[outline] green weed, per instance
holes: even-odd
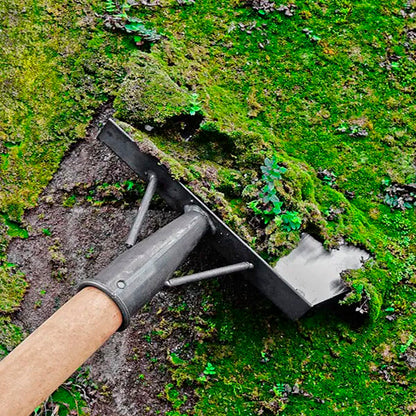
[[[415,337],[411,334],[409,337],[408,341],[404,344],[399,347],[399,350],[400,354],[404,354],[412,344],[414,341]]]
[[[191,96],[189,111],[189,114],[192,116],[196,115],[197,113],[201,112],[202,108],[201,102],[198,99],[198,94],[196,93],[192,93]]]
[[[52,234],[51,230],[48,228],[44,228],[43,227],[42,232],[45,236],[51,236]]]
[[[203,372],[206,375],[216,375],[216,371],[214,366],[209,362],[208,362]]]
[[[247,206],[252,209],[255,215],[260,215],[263,219],[265,224],[267,224],[272,220],[286,231],[294,231],[300,229],[302,222],[302,220],[298,212],[295,211],[283,210],[284,201],[281,201],[278,195],[277,190],[278,182],[282,179],[282,175],[287,172],[287,168],[279,165],[276,158],[266,158],[262,167],[261,165],[262,179],[265,185],[258,194],[260,199],[252,201]]]
[[[298,212],[292,211],[285,211],[281,216],[282,222],[282,228],[286,230],[287,231],[292,231],[299,230],[301,226],[302,222],[302,220],[300,217]]]

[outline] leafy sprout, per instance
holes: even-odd
[[[113,0],[107,0],[105,3],[105,8],[107,13],[114,13],[117,9],[117,7]]]
[[[215,367],[209,362],[208,362],[205,368],[203,373],[206,375],[214,375],[216,374]]]
[[[300,217],[298,212],[294,211],[287,211],[281,215],[282,220],[283,222],[281,227],[287,231],[292,231],[300,229],[300,228],[302,221]]]
[[[262,176],[262,180],[265,184],[259,194],[259,199],[252,201],[247,206],[252,209],[255,215],[261,216],[266,225],[272,220],[286,231],[299,230],[302,221],[298,212],[286,211],[283,210],[284,201],[281,201],[278,195],[277,196],[276,182],[281,180],[283,174],[288,170],[283,166],[279,165],[276,158],[266,158],[262,167],[261,165]]]
[[[201,103],[198,99],[198,94],[196,93],[192,93],[191,96],[189,112],[190,115],[192,116],[196,115],[196,113],[200,112],[202,109]]]

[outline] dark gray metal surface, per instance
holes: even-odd
[[[123,330],[129,325],[130,317],[134,314],[160,290],[196,245],[204,234],[210,229],[207,216],[198,207],[186,206],[184,214],[119,256],[93,279],[84,280],[79,286],[79,290],[88,286],[97,287],[109,296],[118,305],[123,317],[123,323],[119,330]]]
[[[154,157],[148,154],[141,152],[136,142],[112,120],[109,120],[97,137],[117,154],[141,179],[146,180],[147,172],[151,171],[155,173],[158,179],[158,191],[160,195],[174,210],[182,211],[186,205],[198,205],[209,217],[216,229],[216,233],[210,238],[210,242],[219,253],[231,263],[250,262],[255,268],[241,273],[262,292],[288,316],[292,319],[297,319],[309,310],[312,306],[296,288],[286,281],[277,273],[241,239],[227,226],[201,201],[186,187],[171,177],[167,169]]]
[[[220,276],[236,273],[248,270],[253,269],[253,264],[246,262],[242,262],[240,263],[234,264],[201,272],[189,275],[171,279],[166,281],[165,285],[171,287],[182,285]]]

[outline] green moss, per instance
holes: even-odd
[[[128,66],[128,74],[122,84],[115,100],[114,105],[116,112],[115,116],[121,119],[137,125],[164,125],[169,119],[185,114],[189,114],[189,109],[192,103],[192,96],[188,91],[178,86],[150,55],[143,53],[137,53]]]
[[[0,88],[0,211],[11,221],[19,221],[25,208],[32,207],[71,143],[83,135],[95,107],[118,94],[115,103],[119,117],[136,125],[152,124],[161,127],[152,136],[132,130],[142,149],[158,157],[177,179],[181,179],[257,250],[273,261],[296,245],[300,233],[284,231],[275,225],[259,223],[246,204],[257,198],[262,185],[260,167],[266,157],[276,156],[287,169],[277,189],[288,209],[301,213],[304,229],[318,235],[329,248],[343,238],[368,250],[373,255],[370,264],[350,276],[351,284],[362,282],[370,299],[370,317],[359,327],[341,314],[317,312],[293,324],[263,300],[252,300],[248,308],[230,300],[231,294],[220,295],[218,287],[209,286],[215,301],[209,315],[196,317],[193,326],[200,341],[190,363],[172,365],[173,379],[196,387],[199,400],[192,412],[203,415],[304,414],[409,415],[415,395],[414,373],[397,354],[414,331],[416,211],[394,212],[381,201],[385,177],[400,183],[414,182],[415,132],[415,45],[408,38],[410,8],[401,1],[298,1],[292,18],[277,11],[261,15],[244,1],[222,2],[202,0],[184,7],[173,1],[163,2],[163,7],[133,6],[130,12],[165,36],[159,44],[151,46],[149,54],[133,52],[132,40],[104,31],[94,12],[102,13],[104,4],[96,1],[81,5],[70,0],[58,5],[47,0],[31,4],[22,1],[0,2],[0,17],[5,27],[0,33],[3,83]],[[20,274],[3,266],[0,280],[5,311],[16,309],[26,286]],[[199,129],[185,141],[173,119],[191,112],[192,97],[189,91],[197,93],[205,117]],[[0,217],[0,260],[4,260],[10,229]],[[317,178],[318,170],[328,169],[338,177],[334,189]],[[303,391],[284,398],[280,394],[284,383]],[[201,377],[209,361],[217,373]],[[392,321],[385,319],[392,306],[397,317]],[[130,71],[118,93],[126,68]],[[314,42],[306,28],[321,40]]]
[[[9,220],[6,215],[3,218],[4,225],[7,227],[7,235],[10,237],[17,237],[24,238],[22,239],[28,238],[28,231],[24,228],[21,227],[17,222]]]
[[[22,301],[24,294],[28,286],[23,274],[17,271],[13,265],[3,264],[5,265],[0,266],[0,311],[3,313],[8,313],[17,309]]]
[[[85,129],[97,106],[109,98],[125,74],[122,66],[123,55],[115,54],[122,40],[116,36],[99,32],[91,38],[90,31],[95,29],[94,16],[95,9],[101,2],[90,2],[87,8],[69,1],[57,5],[51,1],[29,4],[17,0],[13,2],[1,1],[0,18],[3,23],[3,29],[0,33],[0,41],[3,46],[0,59],[5,63],[0,70],[3,81],[0,88],[0,127],[2,142],[13,143],[0,158],[0,211],[7,215],[10,220],[19,221],[24,209],[34,205],[39,194],[51,178],[70,143],[85,135]]]
[[[21,329],[17,326],[11,323],[9,317],[0,317],[0,359],[7,354],[22,341],[24,337]]]
[[[164,151],[154,144],[158,141],[157,137],[151,137],[144,133],[129,127],[126,130],[131,132],[134,139],[138,144],[141,151],[148,154],[153,156],[159,160],[161,164],[165,166],[172,176],[178,180],[191,180],[191,175],[187,168],[180,163],[180,159],[175,157]],[[122,125],[125,127],[125,124]]]
[[[365,248],[374,256],[370,264],[350,276],[352,284],[362,281],[370,298],[370,320],[356,331],[339,317],[318,313],[293,325],[266,307],[245,312],[240,306],[218,304],[214,317],[219,335],[199,348],[191,365],[173,369],[173,375],[183,382],[199,383],[200,400],[195,409],[196,414],[332,414],[352,411],[356,414],[407,414],[412,394],[397,384],[387,383],[380,374],[383,364],[373,351],[382,341],[394,345],[394,337],[414,324],[410,305],[415,293],[410,280],[416,224],[415,211],[392,212],[381,202],[382,180],[386,176],[401,183],[414,181],[414,90],[408,80],[416,75],[413,61],[402,57],[395,71],[382,65],[394,52],[403,57],[412,53],[401,46],[406,40],[407,20],[401,17],[402,2],[351,1],[342,5],[336,0],[322,4],[305,1],[297,2],[295,16],[288,18],[276,12],[262,15],[248,7],[246,1],[224,6],[210,0],[204,0],[188,8],[171,5],[156,12],[141,8],[136,9],[137,15],[148,19],[156,28],[165,30],[166,39],[152,48],[152,55],[175,83],[189,86],[198,93],[206,115],[198,133],[186,143],[177,135],[158,136],[154,143],[189,169],[188,185],[259,251],[271,255],[268,260],[274,260],[295,246],[300,235],[285,232],[272,223],[252,228],[246,223],[253,215],[246,204],[257,197],[262,186],[260,169],[265,157],[276,156],[287,169],[277,189],[279,196],[289,208],[302,214],[303,228],[319,236],[328,247],[336,246],[341,238]],[[394,302],[408,319],[392,325],[384,319],[383,304]],[[279,383],[298,384],[307,394],[290,395],[284,402],[272,392],[279,391]],[[317,171],[329,168],[337,177],[334,189],[317,178]],[[197,381],[208,360],[216,367],[217,376],[205,382]],[[402,366],[397,360],[391,378],[407,383]],[[303,31],[306,27],[322,40],[314,43]],[[394,399],[387,404],[380,400],[386,388]],[[258,364],[262,351],[269,359],[268,363]],[[349,133],[360,129],[369,133],[360,137]],[[344,123],[348,128],[347,133],[339,132]],[[201,19],[210,23],[202,28]]]

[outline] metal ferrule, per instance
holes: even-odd
[[[160,290],[210,227],[207,216],[200,208],[193,209],[190,205],[184,214],[119,256],[93,279],[83,281],[79,286],[79,290],[88,286],[93,286],[98,288],[108,295],[118,306],[123,316],[123,322],[119,332],[129,325],[131,317]]]

